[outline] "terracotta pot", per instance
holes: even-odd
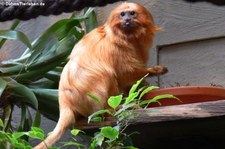
[[[177,87],[165,88],[151,91],[144,96],[144,99],[150,99],[158,95],[167,94],[171,94],[175,96],[181,100],[182,102],[177,101],[179,100],[173,99],[168,99],[168,98],[160,100],[161,106],[178,105],[183,104],[194,103],[199,102],[203,102],[219,100],[224,100],[225,98],[225,88],[209,86],[184,86],[180,87]],[[160,106],[158,103],[152,103],[148,106],[151,107],[155,107]]]

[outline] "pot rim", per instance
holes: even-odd
[[[149,93],[151,94],[153,92],[157,93],[162,92],[162,94],[168,93],[174,95],[172,94],[179,95],[189,95],[187,94],[196,95],[201,95],[199,94],[208,95],[214,95],[221,96],[225,98],[225,88],[212,86],[178,86],[180,87],[175,87],[161,88],[154,90],[150,91]]]

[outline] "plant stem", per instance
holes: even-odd
[[[4,125],[3,131],[7,132],[10,128],[11,124],[11,119],[12,115],[13,107],[12,105],[7,105],[4,109],[4,121],[5,127]]]

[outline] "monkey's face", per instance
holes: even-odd
[[[156,27],[154,24],[152,16],[149,11],[145,8],[137,4],[133,3],[127,3],[125,2],[120,5],[115,9],[112,12],[107,22],[107,23],[115,34],[122,35],[122,34],[129,35],[130,37],[131,34],[135,36],[136,38],[139,34],[141,37],[141,33],[145,33],[154,32],[156,28]]]
[[[120,21],[118,25],[119,25],[119,29],[120,28],[126,32],[127,32],[131,31],[137,27],[137,18],[136,20],[137,16],[137,12],[131,9],[124,9],[126,10],[122,10],[119,15]]]

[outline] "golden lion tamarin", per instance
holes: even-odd
[[[158,65],[151,68],[146,68],[149,54],[148,52],[153,40],[154,34],[159,28],[154,24],[152,16],[147,9],[137,4],[124,2],[114,9],[105,24],[95,29],[86,35],[77,43],[72,52],[69,61],[63,70],[60,81],[59,88],[59,100],[60,116],[57,124],[51,135],[46,138],[42,143],[35,147],[35,149],[41,149],[48,148],[45,146],[52,146],[70,126],[74,125],[77,120],[80,116],[87,117],[92,113],[107,107],[107,100],[109,96],[116,95],[127,90],[131,85],[148,73],[155,75],[166,73],[166,68],[162,66]],[[103,100],[102,101],[102,105],[92,99],[86,94],[91,93]]]

